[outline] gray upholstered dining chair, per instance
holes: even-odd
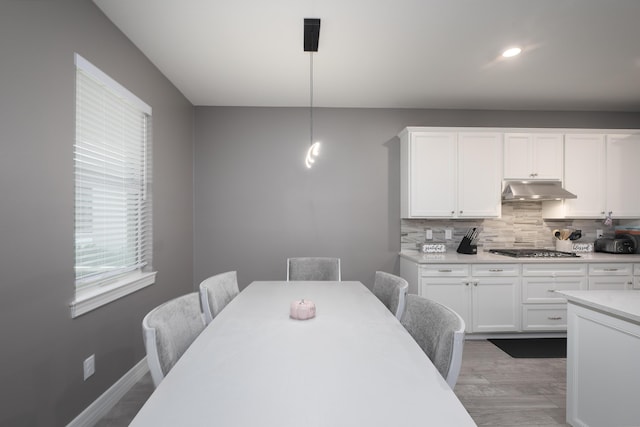
[[[303,281],[341,281],[341,267],[339,258],[321,257],[300,257],[296,258],[287,258],[287,281],[292,281],[296,280]]]
[[[401,322],[410,334],[427,355],[451,388],[455,386],[461,367],[465,333],[465,323],[458,313],[447,307],[436,302],[417,295],[410,294],[406,295],[406,306]]]
[[[144,318],[142,322],[143,336],[147,356],[147,360],[154,385],[157,387],[194,340],[205,329],[205,323],[200,308],[199,294],[194,292],[176,298],[162,304],[150,311]]]
[[[375,276],[375,280],[373,288],[373,292],[388,309],[400,320],[405,308],[405,298],[408,288],[408,282],[404,279],[398,276],[388,273],[380,271],[376,271]]]
[[[237,271],[230,271],[207,278],[199,284],[200,293],[200,297],[206,324],[209,324],[228,303],[239,294],[239,289],[237,281]]]

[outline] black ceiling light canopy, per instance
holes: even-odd
[[[319,39],[320,23],[320,18],[304,18],[304,52],[317,52],[318,50]]]

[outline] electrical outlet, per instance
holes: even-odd
[[[451,240],[452,238],[452,229],[445,229],[445,240]]]
[[[596,232],[596,238],[601,238],[603,235],[603,230],[601,229],[597,229]]]
[[[428,240],[432,240],[433,238],[433,234],[432,229],[426,229],[425,234],[425,238]]]
[[[84,373],[84,379],[85,381],[91,376],[95,373],[95,355],[93,354],[86,359],[85,359],[83,363]]]

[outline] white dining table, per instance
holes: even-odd
[[[249,285],[222,310],[192,344],[146,402],[130,425],[134,427],[149,426],[297,426],[349,427],[436,426],[476,426],[473,420],[429,359],[390,311],[361,282],[275,282],[257,281]],[[301,299],[314,301],[317,312],[313,319],[296,320],[289,317],[290,302]]]

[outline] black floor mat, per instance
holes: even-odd
[[[490,339],[488,340],[513,358],[566,358],[567,345],[566,338],[519,338],[517,339]]]

